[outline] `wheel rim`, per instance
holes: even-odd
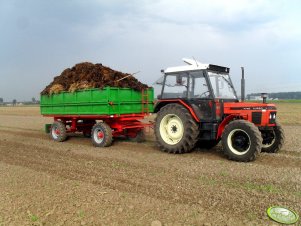
[[[93,137],[95,142],[99,144],[103,142],[104,138],[104,131],[100,128],[98,128],[94,130]]]
[[[51,131],[52,136],[54,139],[58,139],[59,135],[60,135],[60,131],[57,125],[53,125]]]
[[[178,143],[179,143],[183,136],[184,132],[184,127],[181,119],[176,115],[172,114],[167,114],[169,115],[164,116],[160,123],[160,134],[163,141],[170,145],[174,145]]]
[[[249,136],[244,130],[239,129],[235,129],[231,131],[227,139],[228,146],[231,151],[235,154],[238,155],[242,155],[246,154],[249,150],[251,145],[251,140]]]
[[[268,136],[267,134],[263,134],[263,140],[262,147],[264,148],[268,148],[270,147],[275,143],[276,139],[275,140],[276,136],[274,131],[273,130],[271,135],[272,135],[271,137],[273,138],[266,137]]]

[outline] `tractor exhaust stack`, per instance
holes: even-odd
[[[245,100],[245,84],[244,71],[244,67],[241,67],[242,72],[241,85],[241,102],[244,102]]]

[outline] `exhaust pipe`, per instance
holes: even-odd
[[[261,96],[263,100],[263,103],[266,104],[267,103],[267,99],[268,95],[267,93],[261,93]]]
[[[241,67],[242,72],[241,85],[241,102],[244,102],[245,100],[245,84],[244,71],[244,67]]]

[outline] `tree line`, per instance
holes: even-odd
[[[6,103],[2,97],[0,97],[0,105],[6,105],[8,104],[17,105],[17,103],[20,103],[25,105],[32,104],[39,104],[39,101],[35,99],[35,97],[32,98],[31,101],[23,101],[19,102],[15,99],[11,100],[13,101],[7,101]]]
[[[271,99],[277,99],[275,98],[282,99],[301,99],[301,92],[278,92],[276,93],[268,93],[268,97]],[[262,94],[260,93],[252,93],[247,95],[247,97],[249,100],[251,96],[259,96]]]

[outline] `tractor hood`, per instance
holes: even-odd
[[[224,114],[227,115],[236,115],[249,121],[253,122],[255,125],[260,126],[271,126],[275,125],[276,119],[276,114],[277,112],[275,104],[258,103],[238,102],[240,103],[231,102],[227,102],[229,103],[224,103]]]
[[[240,102],[227,102],[229,103],[224,103],[224,113],[236,111],[245,111],[243,110],[251,111],[255,111],[276,110],[276,106],[274,104],[258,103]]]

